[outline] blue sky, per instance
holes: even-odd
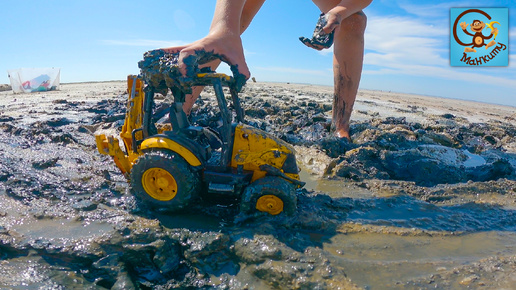
[[[516,106],[516,54],[512,48],[516,35],[516,1],[505,0],[477,1],[446,1],[374,0],[365,11],[369,18],[365,38],[365,54],[361,88],[455,98]],[[0,19],[2,44],[0,48],[0,83],[9,83],[6,70],[24,67],[61,67],[61,82],[123,80],[129,74],[138,74],[137,64],[146,50],[189,43],[202,37],[208,32],[216,0],[160,0],[138,1],[127,0],[49,1],[9,1],[3,4],[4,12]],[[249,67],[253,76],[259,81],[268,81],[333,85],[332,50],[318,52],[307,48],[298,41],[299,36],[310,36],[319,13],[317,8],[310,0],[268,0],[242,38]],[[451,7],[509,7],[509,67],[451,67],[449,58],[450,50],[450,11]]]

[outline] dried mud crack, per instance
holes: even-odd
[[[362,91],[358,97],[351,128],[353,143],[334,138],[330,131],[332,88],[286,84],[248,84],[241,96],[248,122],[295,145],[307,186],[298,192],[298,208],[295,216],[237,218],[237,202],[205,200],[180,213],[170,214],[150,211],[128,194],[126,181],[109,158],[97,153],[94,135],[100,133],[117,134],[122,125],[126,107],[125,82],[64,84],[61,91],[15,95],[6,91],[0,93],[0,266],[0,288],[163,289],[188,288],[255,289],[324,289],[453,288],[482,287],[488,289],[510,288],[516,276],[516,129],[513,117],[514,108],[379,92]],[[216,126],[219,119],[212,92],[206,90],[195,105],[191,121],[203,126]],[[157,96],[156,110],[164,110],[171,96]]]

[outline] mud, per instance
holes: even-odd
[[[323,12],[319,17],[311,39],[304,37],[299,37],[300,41],[307,46],[319,50],[329,48],[333,45],[334,35],[334,30],[328,34],[324,33],[323,29],[327,24],[327,16]]]
[[[167,53],[162,50],[153,50],[145,53],[143,60],[138,63],[143,78],[146,83],[153,87],[154,91],[166,96],[169,90],[179,90],[184,94],[188,94],[192,93],[192,88],[195,84],[196,74],[203,72],[202,65],[215,60],[220,60],[229,63],[224,56],[202,50],[197,51],[193,54],[182,59],[185,69],[184,74],[181,73],[180,68],[181,67],[179,53]],[[238,92],[246,82],[246,77],[238,72],[238,65],[230,65],[230,69],[235,79],[235,87]],[[185,100],[177,100],[182,102]]]
[[[0,92],[0,288],[15,289],[37,288],[50,289],[138,289],[209,288],[232,289],[392,289],[461,288],[509,289],[516,283],[516,135],[514,108],[381,92],[361,91],[356,103],[351,125],[352,143],[334,138],[331,133],[332,88],[302,85],[249,83],[241,94],[249,123],[294,144],[306,186],[298,192],[298,214],[291,216],[241,218],[238,214],[238,201],[200,201],[183,212],[174,214],[149,211],[128,193],[127,183],[109,158],[97,153],[94,135],[100,133],[117,134],[123,124],[126,96],[124,82],[64,84],[61,91],[14,95],[10,92]],[[205,126],[216,126],[219,118],[212,92],[206,89],[194,107],[191,121]],[[157,96],[157,109],[165,108],[169,96]]]
[[[10,85],[4,84],[0,84],[0,91],[7,91],[12,90],[12,87]]]

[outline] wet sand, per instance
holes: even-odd
[[[306,187],[298,192],[298,213],[293,217],[261,217],[244,220],[237,220],[237,201],[199,202],[185,212],[174,214],[149,211],[128,194],[126,181],[109,158],[97,153],[94,136],[100,132],[116,134],[123,123],[126,99],[124,82],[63,84],[59,91],[15,95],[8,91],[0,92],[0,268],[0,288],[39,288],[66,289],[75,287],[92,289],[173,288],[269,289],[273,288],[332,289],[342,288],[391,289],[464,288],[513,289],[516,281],[516,108],[457,100],[375,91],[360,91],[352,118],[352,144],[330,137],[332,87],[277,83],[249,83],[241,95],[249,123],[281,138],[295,146]],[[209,127],[218,121],[212,91],[206,90],[195,106],[192,121]],[[165,105],[171,96],[157,97],[157,107]]]

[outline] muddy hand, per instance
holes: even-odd
[[[242,43],[239,36],[233,36],[227,33],[221,33],[216,32],[208,34],[208,36],[193,43],[187,46],[180,51],[179,60],[180,69],[182,73],[186,73],[186,69],[184,61],[191,56],[197,56],[200,65],[214,59],[207,56],[210,54],[228,64],[232,67],[236,67],[239,74],[243,74],[247,80],[250,76],[250,73],[244,57]]]
[[[320,15],[311,39],[304,37],[299,38],[302,43],[311,48],[318,50],[320,50],[331,47],[333,43],[334,33],[334,29],[337,24],[333,25],[334,21],[330,23],[328,21],[328,15],[322,14]],[[328,25],[331,24],[331,26]]]

